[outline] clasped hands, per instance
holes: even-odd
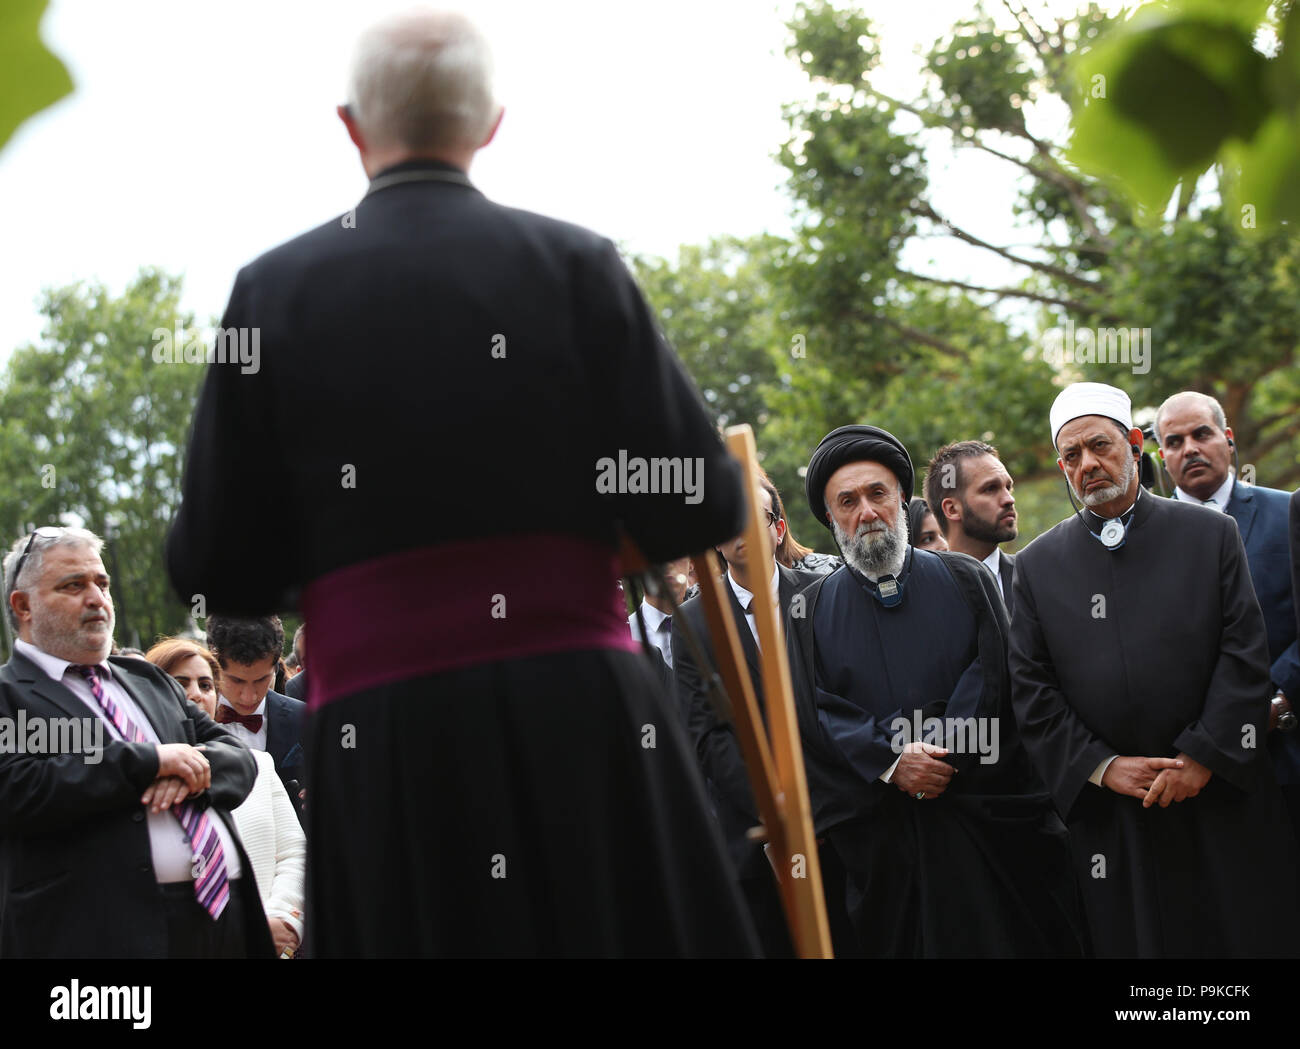
[[[1167,808],[1171,802],[1179,802],[1196,796],[1212,777],[1211,771],[1185,753],[1181,753],[1175,758],[1118,757],[1111,761],[1102,778],[1102,785],[1117,793],[1141,799],[1145,809],[1157,804]]]
[[[211,784],[211,769],[202,747],[180,743],[156,744],[159,761],[158,775],[142,795],[141,802],[154,813],[158,813],[208,789]]]
[[[956,771],[955,767],[940,759],[949,753],[945,748],[921,741],[915,741],[905,745],[890,781],[903,792],[911,795],[924,794],[925,799],[935,799],[945,791]]]

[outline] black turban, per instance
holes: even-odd
[[[829,529],[830,521],[824,498],[825,487],[836,470],[849,463],[867,460],[881,463],[895,474],[902,488],[904,502],[911,499],[914,485],[914,471],[908,452],[901,442],[886,430],[866,425],[849,425],[837,428],[823,438],[812,455],[806,472],[805,485],[808,504],[813,516]]]

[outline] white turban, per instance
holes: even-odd
[[[1077,418],[1096,415],[1113,419],[1122,425],[1126,431],[1132,429],[1131,402],[1129,396],[1122,390],[1106,384],[1090,382],[1079,382],[1066,387],[1056,398],[1050,411],[1050,424],[1055,447],[1061,427]]]

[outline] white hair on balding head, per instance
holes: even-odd
[[[13,612],[9,599],[16,590],[27,591],[40,577],[46,552],[57,547],[88,547],[96,554],[102,553],[103,540],[95,534],[85,529],[74,527],[63,528],[59,536],[48,539],[40,537],[33,538],[30,532],[17,539],[3,560],[5,613],[14,632],[18,630],[17,615]],[[20,575],[14,575],[21,560],[22,568]],[[27,557],[23,562],[23,552],[27,550]]]
[[[377,149],[405,148],[417,151],[478,148],[487,136],[498,113],[491,86],[491,59],[486,40],[469,19],[456,12],[421,9],[386,18],[363,33],[356,47],[349,90],[349,108],[367,143]]]

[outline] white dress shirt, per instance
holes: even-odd
[[[262,715],[262,722],[258,732],[254,733],[242,724],[237,722],[224,723],[220,726],[228,731],[252,750],[263,751],[267,750],[267,735],[266,696],[252,713]],[[225,706],[240,713],[224,696],[219,696],[218,707]]]
[[[640,607],[649,635],[649,641],[662,655],[668,667],[672,668],[671,631],[671,615],[661,611],[644,599]],[[636,612],[627,617],[633,639],[640,642],[641,636]]]
[[[1005,602],[1005,593],[1000,572],[1000,561],[1001,557],[1000,548],[995,546],[991,554],[981,562],[989,568],[998,584],[1000,593]]]
[[[756,645],[760,648],[755,615],[753,607],[753,593],[738,584],[729,569],[727,576],[728,581],[735,595],[746,612],[746,620]],[[774,562],[773,572],[770,587],[773,599],[777,605],[779,614],[779,566]]]
[[[171,809],[156,813],[146,811],[152,858],[156,878],[159,883],[192,881],[193,852],[178,818]],[[67,688],[94,715],[102,720],[114,740],[125,740],[92,693],[89,682],[78,672],[68,670],[74,664],[44,652],[33,645],[20,639],[15,641],[15,649],[28,657],[51,679]],[[114,676],[114,668],[105,661],[97,664],[103,694],[138,728],[149,743],[160,742],[151,722]],[[234,879],[240,875],[241,864],[231,835],[219,817],[211,821],[219,837],[226,859],[228,877]]]
[[[1231,496],[1234,479],[1234,475],[1230,469],[1224,482],[1211,497],[1212,502],[1205,503],[1196,497],[1191,495],[1180,487],[1175,487],[1175,498],[1198,505],[1205,505],[1221,512],[1226,512],[1226,505]]]

